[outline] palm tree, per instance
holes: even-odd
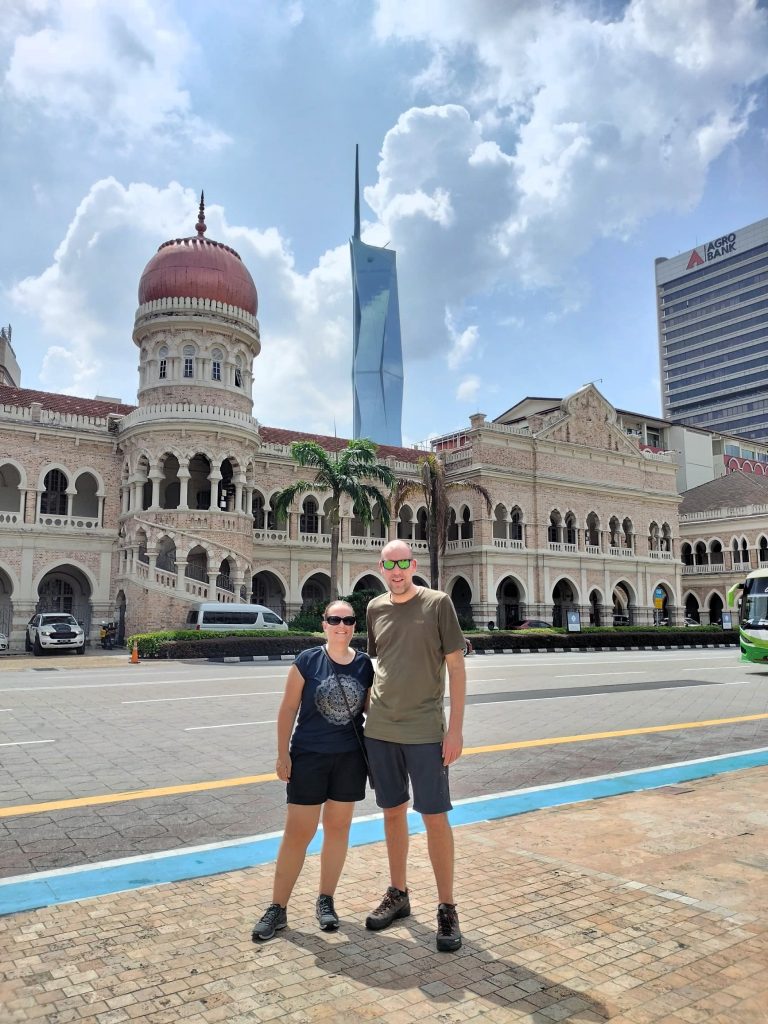
[[[492,498],[485,487],[477,483],[464,480],[451,481],[446,478],[444,463],[436,454],[429,452],[418,459],[419,481],[398,479],[392,493],[392,513],[397,517],[404,502],[414,496],[423,496],[427,512],[427,541],[430,559],[430,580],[432,589],[439,589],[440,577],[440,559],[445,553],[447,542],[450,511],[450,492],[456,490],[470,490],[483,498],[489,516],[492,509]]]
[[[375,485],[380,484],[391,490],[395,484],[394,475],[388,466],[377,461],[375,444],[367,439],[356,439],[348,442],[344,450],[330,454],[315,441],[298,441],[291,445],[291,456],[299,466],[315,470],[314,481],[298,480],[275,495],[274,506],[276,517],[285,518],[296,496],[311,491],[330,492],[331,499],[328,517],[330,522],[331,550],[330,585],[331,599],[339,597],[337,584],[340,525],[340,504],[343,495],[352,499],[354,513],[366,526],[373,521],[374,507],[378,502],[382,522],[386,528],[390,521],[388,497]]]

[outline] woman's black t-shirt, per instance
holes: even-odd
[[[305,681],[296,725],[291,740],[291,749],[324,753],[341,753],[358,750],[359,746],[339,684],[327,656],[325,645],[304,651],[298,655],[294,664]],[[373,668],[370,658],[362,652],[356,652],[353,661],[347,665],[334,664],[357,728],[358,734],[362,736],[364,720],[362,710],[373,679]]]

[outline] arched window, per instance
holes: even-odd
[[[254,490],[252,497],[253,528],[260,530],[265,528],[265,502],[264,497],[259,491]]]
[[[464,506],[462,510],[462,521],[460,527],[461,539],[471,539],[473,536],[473,524],[471,520],[471,513],[468,507]]]
[[[650,551],[659,551],[659,528],[657,522],[651,522],[649,529],[649,533],[648,542]]]
[[[623,520],[622,527],[624,538],[624,545],[628,550],[632,550],[633,525],[631,520],[628,517]]]
[[[510,539],[519,541],[523,541],[523,515],[521,509],[517,506],[511,511]]]
[[[211,379],[220,382],[222,378],[221,370],[222,366],[223,355],[222,351],[218,349],[214,349],[212,353],[211,372]]]
[[[304,501],[300,518],[300,533],[317,533],[319,526],[318,503],[314,498],[308,497]]]
[[[620,527],[618,518],[616,516],[612,516],[609,521],[609,543],[611,548],[618,548],[620,545]]]
[[[551,543],[557,543],[561,540],[562,522],[562,517],[558,510],[554,510],[550,513],[548,531],[548,541]]]
[[[242,374],[242,360],[240,356],[237,356],[235,360],[234,381],[235,386],[241,389],[243,385]]]
[[[576,519],[574,514],[570,511],[566,514],[565,521],[565,543],[573,545],[577,544],[576,523]]]
[[[159,379],[167,379],[167,365],[168,349],[166,346],[162,346],[159,350],[158,354],[159,362],[159,374],[158,372]]]
[[[68,481],[66,475],[58,469],[53,469],[47,473],[44,482],[44,490],[41,496],[40,514],[65,515],[67,511],[67,491]]]
[[[497,539],[506,539],[508,526],[507,512],[506,508],[502,503],[495,507],[493,526],[493,537]]]
[[[194,378],[194,365],[195,351],[194,346],[188,345],[183,348],[183,378]]]

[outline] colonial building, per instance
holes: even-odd
[[[70,609],[95,637],[100,619],[117,617],[122,632],[181,626],[193,602],[254,600],[290,618],[303,604],[329,596],[330,537],[326,528],[327,494],[305,494],[285,522],[275,519],[274,494],[302,474],[290,459],[290,442],[313,435],[261,425],[252,413],[252,368],[261,348],[256,287],[236,251],[206,238],[203,204],[194,236],[166,242],[150,260],[140,280],[133,336],[138,355],[138,403],[133,407],[107,398],[85,399],[22,389],[8,337],[4,349],[9,368],[0,389],[0,628],[20,648],[26,623],[36,609]],[[475,414],[467,428],[435,440],[432,448],[444,459],[452,504],[449,538],[442,566],[442,584],[464,617],[503,627],[529,617],[562,623],[565,611],[578,607],[583,623],[650,622],[654,617],[654,592],[664,593],[662,616],[673,623],[682,617],[683,589],[675,457],[629,432],[618,413],[593,385],[588,385],[564,400],[527,400],[492,422]],[[424,574],[428,565],[425,503],[412,500],[385,531],[379,515],[368,528],[343,508],[340,553],[340,591],[384,588],[375,568],[384,535],[411,540]],[[378,454],[399,476],[415,480],[418,449],[381,446]],[[490,516],[480,497],[461,484],[481,483],[493,497]],[[316,437],[329,451],[346,441]]]
[[[742,468],[685,492],[682,499],[680,513],[683,602],[686,615],[701,622],[720,621],[727,590],[755,568],[768,568],[768,478]]]

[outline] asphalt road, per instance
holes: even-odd
[[[288,666],[280,664],[145,663],[130,667],[123,656],[112,659],[21,659],[0,674],[0,873],[2,877],[280,830],[284,813],[284,786],[273,778],[275,719]],[[453,799],[495,794],[515,789],[768,746],[768,669],[740,663],[735,649],[686,651],[514,655],[468,658],[469,697],[465,727],[465,754],[451,772]],[[371,796],[358,809],[359,815],[376,810]]]

